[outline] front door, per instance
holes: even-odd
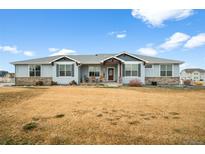
[[[108,81],[113,81],[114,79],[114,68],[108,68]]]

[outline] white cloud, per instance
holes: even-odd
[[[170,38],[166,39],[166,41],[158,47],[162,48],[161,49],[167,50],[176,48],[180,46],[180,44],[181,46],[183,42],[187,41],[190,37],[189,35],[183,33],[177,32],[173,34]]]
[[[35,54],[31,51],[25,51],[22,53],[26,56],[29,56],[30,57],[34,55]]]
[[[117,34],[116,37],[119,38],[124,38],[128,35],[124,34]]]
[[[151,9],[153,10],[145,9],[137,9],[132,11],[131,13],[133,17],[137,19],[141,19],[144,22],[149,25],[152,25],[154,27],[161,27],[163,26],[165,21],[170,20],[181,20],[190,16],[193,14],[193,10],[188,10],[183,9],[177,10],[171,10]]]
[[[49,52],[56,52],[60,49],[55,48],[48,48]]]
[[[14,46],[10,46],[6,45],[8,46],[0,46],[0,50],[4,51],[2,52],[14,53],[18,53],[21,51],[17,50],[18,49]]]
[[[52,54],[51,55],[51,56],[62,55],[75,54],[76,52],[76,51],[68,49],[62,49]]]
[[[157,55],[157,51],[155,49],[148,47],[144,48],[142,48],[138,49],[139,54],[150,56],[156,56]]]
[[[197,35],[192,37],[190,40],[188,40],[184,46],[186,48],[193,48],[198,47],[204,45],[205,45],[205,33],[201,33]]]
[[[119,39],[122,39],[126,37],[127,35],[127,31],[126,30],[122,31],[117,31],[119,32],[115,31],[108,33],[108,35],[113,36]]]
[[[0,51],[14,54],[22,54],[26,56],[33,56],[34,53],[30,51],[26,51],[20,50],[15,46],[12,46],[6,45],[4,46],[0,46]]]

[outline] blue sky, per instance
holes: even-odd
[[[60,54],[84,54],[107,53],[116,53],[124,51],[135,53],[180,60],[185,61],[181,68],[190,67],[196,67],[205,68],[205,10],[166,10],[162,11],[152,10],[0,10],[0,69],[11,71],[14,72],[14,67],[9,63],[13,61],[22,60],[41,57]]]

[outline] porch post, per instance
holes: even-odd
[[[119,83],[122,83],[122,65],[120,61],[119,66],[120,69],[119,70]]]

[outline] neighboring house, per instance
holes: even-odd
[[[205,81],[205,71],[204,69],[196,68],[188,68],[190,69],[186,69],[182,70],[180,74],[181,80],[185,80],[200,81]]]
[[[9,73],[8,71],[0,70],[0,77],[3,77]]]
[[[10,73],[7,71],[0,71],[0,83],[12,83],[10,82],[14,83],[14,75],[15,77],[14,73]]]
[[[50,85],[52,81],[56,82],[59,84],[68,84],[73,80],[77,82],[78,84],[84,82],[116,82],[124,84],[128,84],[131,80],[135,79],[140,80],[144,84],[152,84],[153,82],[157,82],[157,84],[179,84],[180,80],[179,75],[179,65],[183,63],[182,61],[159,58],[147,56],[126,53],[125,52],[118,54],[107,54],[85,55],[65,55],[48,57],[28,60],[22,61],[12,62],[11,64],[15,65],[15,81],[16,85],[34,85],[38,80],[43,81],[44,85]]]

